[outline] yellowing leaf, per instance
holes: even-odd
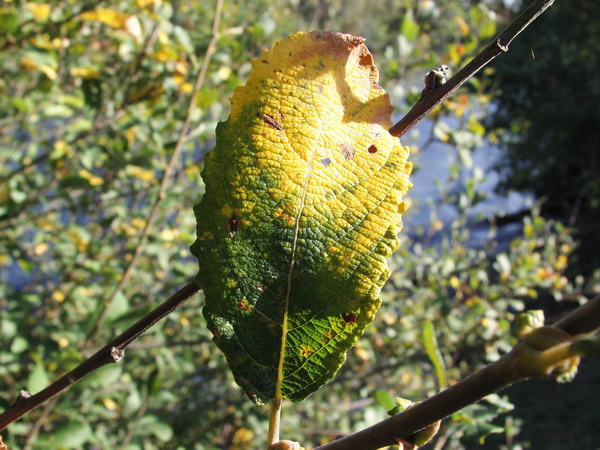
[[[44,21],[50,16],[51,9],[49,4],[41,3],[36,3],[30,2],[26,5],[32,12],[34,16],[37,20]]]
[[[75,67],[70,69],[70,73],[72,77],[75,77],[85,79],[96,79],[100,77],[100,73],[97,69],[88,67],[87,68],[79,67]]]
[[[407,208],[403,198],[409,188],[408,148],[388,133],[392,108],[387,95],[378,85],[378,72],[362,38],[330,32],[296,33],[257,58],[247,84],[235,90],[229,119],[217,127],[217,147],[207,155],[202,174],[207,191],[195,209],[198,237],[191,250],[199,261],[198,282],[205,292],[206,305],[203,311],[216,343],[225,354],[237,382],[255,403],[262,403],[276,397],[300,401],[332,378],[380,305],[380,290],[390,274],[386,261],[398,246],[402,212]]]
[[[79,176],[80,176],[88,180],[89,184],[93,186],[99,186],[103,184],[104,182],[103,178],[99,177],[84,169],[82,169],[78,172]]]
[[[24,56],[21,61],[21,66],[24,70],[33,71],[39,71],[43,73],[51,80],[56,79],[57,73],[56,68],[48,64],[40,64],[32,58],[28,56]]]
[[[108,9],[96,9],[98,10],[88,11],[80,15],[83,20],[98,21],[103,23],[114,28],[124,29],[126,22],[129,17],[129,15],[125,13],[112,10]]]
[[[62,303],[65,299],[65,295],[60,291],[56,290],[52,292],[52,296],[53,300],[59,303]]]
[[[125,171],[127,175],[147,181],[154,181],[154,173],[150,170],[143,168],[139,166],[132,165],[128,165]]]
[[[161,231],[161,238],[166,241],[171,241],[175,239],[179,236],[179,230],[177,229],[165,229]]]
[[[112,399],[107,397],[103,397],[102,400],[103,405],[104,403],[105,408],[111,411],[117,411],[119,408],[118,404]]]
[[[470,33],[470,28],[469,26],[463,18],[459,16],[455,16],[455,20],[459,28],[460,34],[463,36],[468,36]]]

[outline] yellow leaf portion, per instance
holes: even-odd
[[[129,16],[128,14],[121,12],[108,9],[96,9],[96,10],[84,12],[81,16],[82,20],[98,21],[103,23],[114,28],[120,29],[124,29]]]

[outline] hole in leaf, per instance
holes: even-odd
[[[347,143],[343,143],[341,144],[340,145],[340,149],[342,154],[346,160],[349,160],[353,158],[354,154],[354,149],[352,145]]]

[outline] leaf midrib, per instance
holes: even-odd
[[[304,209],[308,186],[312,173],[313,163],[317,153],[317,146],[312,153],[308,167],[308,171],[302,189],[302,196],[300,206],[297,214],[295,218],[295,224],[294,235],[291,252],[290,265],[287,277],[287,285],[284,306],[284,312],[282,320],[282,331],[281,348],[279,360],[277,377],[275,389],[275,400],[280,400],[283,398],[281,394],[281,388],[283,380],[283,366],[285,355],[286,342],[288,330],[288,321],[289,303],[292,285],[292,277],[296,260],[295,256],[298,243],[299,232],[301,219]],[[316,140],[321,140],[320,137]],[[322,135],[322,128],[320,133]]]

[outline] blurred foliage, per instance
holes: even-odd
[[[498,107],[489,123],[504,130],[503,139],[507,149],[506,157],[502,162],[505,188],[534,191],[537,196],[545,198],[544,212],[558,217],[578,228],[580,241],[586,243],[577,250],[577,269],[588,273],[600,267],[600,242],[597,238],[597,222],[600,215],[600,179],[597,174],[600,169],[600,116],[597,111],[597,105],[600,100],[600,89],[597,82],[600,71],[600,11],[595,0],[585,0],[577,2],[566,2],[551,8],[523,34],[518,45],[496,63],[498,80],[501,90],[497,103]]]
[[[186,113],[188,99],[211,37],[214,2],[145,0],[80,2],[67,0],[52,3],[5,1],[0,8],[0,364],[0,408],[5,409],[23,388],[35,392],[73,367],[192,278],[197,270],[187,248],[194,240],[193,206],[204,190],[199,176],[203,156],[212,146],[216,121],[226,119],[230,93],[247,78],[250,60],[279,39],[297,30],[331,29],[365,36],[383,75],[381,84],[391,92],[393,103],[403,109],[418,97],[424,72],[443,62],[458,67],[488,41],[506,11],[498,1],[445,0],[443,8],[433,1],[263,0],[225,4],[218,42],[204,83],[196,97],[190,132],[162,200],[156,198]],[[413,146],[415,164],[432,143],[444,145],[452,162],[448,180],[439,180],[439,200],[417,200],[407,215],[403,246],[391,261],[392,276],[384,291],[382,309],[335,379],[305,402],[285,405],[282,435],[311,446],[386,418],[386,396],[419,400],[437,391],[437,373],[423,345],[423,323],[433,323],[445,377],[450,385],[509,348],[515,341],[509,328],[517,313],[536,304],[539,297],[576,305],[581,291],[595,287],[581,278],[570,281],[564,276],[575,244],[568,228],[535,215],[523,223],[521,236],[506,245],[490,226],[485,239],[473,244],[476,206],[484,200],[484,175],[471,158],[474,148],[488,143],[483,123],[495,88],[487,71],[435,113],[429,132],[411,133],[404,142]],[[123,362],[100,369],[52,401],[13,424],[2,434],[10,449],[77,448],[231,448],[263,447],[269,411],[254,406],[235,384],[201,317],[202,296],[197,296],[134,343]],[[470,407],[443,424],[437,448],[461,448],[504,429],[513,443],[518,421],[497,417],[512,408],[510,403],[494,395],[487,402]],[[411,225],[411,217],[421,208],[430,208],[428,225]],[[140,239],[154,205],[158,208],[146,239]],[[451,224],[439,220],[448,207],[457,213]],[[130,277],[118,288],[127,270]]]

